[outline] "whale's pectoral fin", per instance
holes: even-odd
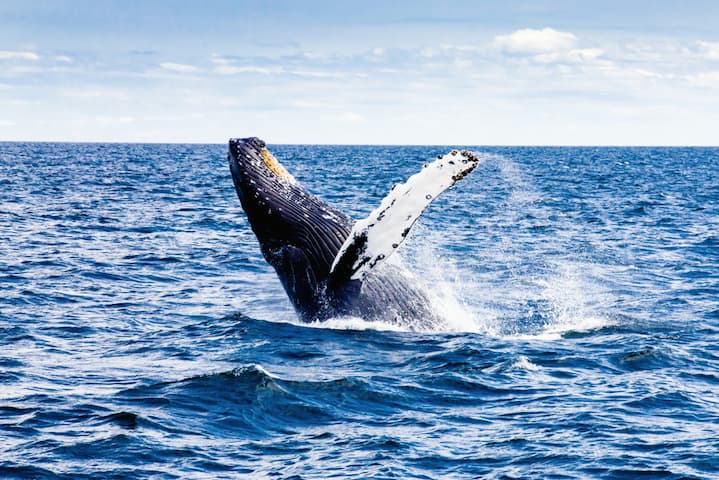
[[[330,272],[330,283],[337,285],[349,280],[362,280],[368,272],[391,256],[404,240],[416,220],[432,201],[444,191],[473,170],[479,163],[478,157],[469,151],[455,151],[439,157],[433,162],[425,165],[421,171],[409,177],[405,183],[396,185],[375,210],[366,218],[356,222],[333,262]]]

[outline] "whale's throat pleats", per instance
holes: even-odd
[[[309,192],[297,182],[266,147],[264,142],[256,138],[230,140],[229,164],[238,195],[252,229],[258,240],[265,259],[276,269],[281,278],[286,275],[296,276],[301,267],[289,268],[293,263],[301,263],[313,271],[309,277],[312,288],[320,288],[319,284],[326,281],[332,262],[351,229],[351,219]],[[304,291],[304,287],[293,286],[292,291]],[[286,285],[296,285],[295,281]]]

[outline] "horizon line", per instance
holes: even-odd
[[[540,147],[552,148],[561,147],[592,148],[719,148],[719,144],[715,145],[703,144],[568,144],[488,144],[458,143],[425,143],[419,144],[405,143],[321,143],[267,142],[268,145],[285,146],[306,146],[310,145],[321,146],[345,146],[368,147],[445,147],[460,146],[483,147],[525,147],[529,148]],[[185,142],[163,141],[119,141],[115,140],[109,141],[85,140],[80,141],[64,140],[0,140],[0,144],[23,143],[54,144],[75,144],[88,145],[99,144],[122,145],[226,145],[227,142],[201,142],[193,141]]]

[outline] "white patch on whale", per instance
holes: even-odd
[[[349,267],[349,279],[360,280],[378,264],[390,257],[404,240],[411,227],[429,204],[443,192],[474,169],[479,164],[479,158],[471,152],[454,150],[448,154],[440,156],[433,162],[425,165],[421,171],[408,178],[406,182],[394,186],[378,207],[366,218],[355,223],[348,237],[338,252],[331,267],[331,275],[336,273],[338,265],[343,264],[343,268]]]

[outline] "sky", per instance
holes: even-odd
[[[269,143],[505,145],[719,145],[719,1],[610,0],[587,2],[573,0],[437,1],[377,1],[83,0],[3,0],[0,4],[0,141],[64,141],[222,143],[231,137],[260,136]]]

